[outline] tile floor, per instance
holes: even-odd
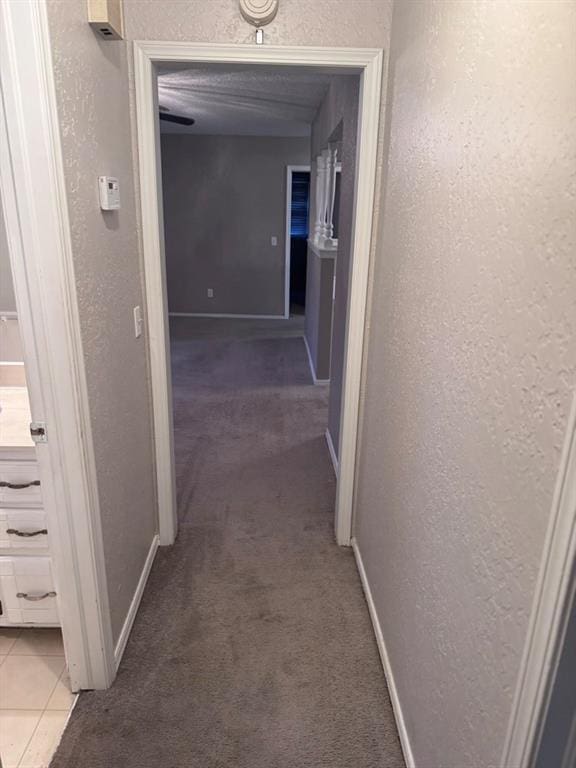
[[[47,768],[62,734],[70,711],[76,698],[69,690],[61,634],[58,629],[12,629],[0,628],[0,755],[2,768]]]

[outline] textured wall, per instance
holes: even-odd
[[[86,3],[49,0],[48,5],[74,256],[75,271],[95,449],[108,584],[114,637],[118,637],[155,531],[155,502],[149,390],[145,338],[134,339],[132,307],[143,304],[129,104],[127,45],[122,42],[99,42],[86,22]],[[119,177],[122,209],[103,214],[99,209],[97,178],[101,173]]]
[[[13,287],[13,283],[8,249],[8,245],[3,212],[0,204],[0,312],[12,312],[16,311],[16,307]],[[2,355],[0,350],[0,359],[3,359]]]
[[[576,371],[576,5],[562,2],[397,2],[393,22],[389,91],[391,112],[385,214],[375,262],[355,525],[418,765],[449,768],[498,766],[524,642]]]
[[[387,0],[363,0],[359,3],[344,0],[281,0],[276,18],[265,29],[265,40],[267,44],[378,47],[387,46],[392,3]],[[254,28],[242,19],[237,0],[128,0],[124,0],[125,27],[128,38],[138,40],[187,40],[199,42],[232,43],[248,43],[254,41]]]
[[[328,426],[336,454],[338,456],[345,342],[350,267],[355,186],[359,85],[359,77],[349,75],[335,78],[319,110],[312,128],[312,156],[314,160],[336,135],[339,143],[338,158],[342,166],[339,188],[338,213],[338,251],[336,265],[336,280],[329,367],[330,375],[330,388]]]
[[[286,199],[286,166],[308,164],[310,157],[310,138],[203,136],[164,134],[162,138],[162,162],[167,279],[169,310],[175,312],[274,315],[284,315]],[[207,288],[213,288],[214,298],[207,298]],[[271,246],[271,236],[277,236],[277,246]]]
[[[320,380],[326,380],[330,378],[330,359],[332,328],[333,302],[333,286],[335,266],[335,258],[319,258],[314,249],[309,246],[307,253],[305,331],[306,340],[314,368],[316,378]]]

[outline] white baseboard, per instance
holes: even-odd
[[[338,477],[338,458],[337,458],[333,442],[332,437],[328,428],[325,430],[325,435],[333,467],[336,477]]]
[[[376,638],[378,648],[387,683],[392,706],[397,726],[402,749],[407,768],[416,768],[415,762],[402,709],[382,631],[371,592],[361,555],[354,537],[351,542],[366,599]]]
[[[270,320],[283,320],[287,319],[284,314],[276,315],[246,314],[214,313],[199,313],[177,312],[169,312],[170,317],[210,318],[245,319]]]
[[[118,669],[127,644],[128,640],[144,591],[155,557],[159,544],[159,537],[157,533],[153,539],[141,574],[123,626],[115,648],[114,656],[116,670]]]
[[[309,347],[308,341],[305,335],[302,336],[305,346],[308,358],[309,365],[313,381],[315,385],[322,385],[330,383],[330,379],[319,379],[317,378],[313,362],[311,351]]]

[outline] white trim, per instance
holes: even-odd
[[[573,401],[558,474],[544,549],[533,604],[529,628],[514,699],[501,765],[517,768],[528,768],[532,763],[534,753],[538,745],[553,683],[561,655],[564,635],[572,596],[576,587],[576,395]]]
[[[135,65],[134,69],[136,102],[141,208],[143,215],[142,222],[147,324],[153,409],[156,482],[158,496],[159,538],[161,545],[171,545],[176,538],[178,525],[176,505],[176,495],[169,331],[164,246],[163,204],[162,199],[160,141],[158,111],[157,79],[151,59],[139,45],[134,44]]]
[[[317,258],[322,259],[336,259],[338,252],[338,247],[336,246],[332,248],[320,248],[312,239],[308,239],[307,243],[310,250],[314,253]]]
[[[340,545],[350,545],[352,536],[352,524],[361,387],[362,362],[365,327],[376,174],[376,163],[379,121],[383,55],[381,51],[366,67],[361,82],[359,107],[356,167],[356,193],[354,203],[352,248],[347,306],[344,371],[343,372],[338,454],[339,466],[335,517],[336,539]]]
[[[268,45],[259,48],[252,44],[235,44],[203,43],[184,41],[153,41],[134,41],[134,44],[150,62],[178,62],[251,63],[261,65],[275,65],[279,64],[295,66],[318,67],[340,70],[351,70],[360,74],[382,54],[382,49],[362,48],[286,46]]]
[[[167,309],[164,270],[160,158],[158,151],[158,119],[155,101],[154,66],[155,62],[206,62],[315,67],[361,74],[356,167],[356,189],[344,364],[339,454],[340,472],[337,485],[335,523],[337,542],[342,545],[350,545],[354,491],[362,359],[372,227],[383,57],[382,49],[261,46],[246,44],[232,45],[209,43],[137,41],[133,43],[135,62],[135,93],[137,113],[144,257],[154,415],[157,482],[159,497],[161,543],[173,542],[176,530],[174,495],[174,468]]]
[[[330,435],[329,427],[325,431],[325,436],[329,451],[335,475],[338,477],[338,458],[337,458],[331,434]]]
[[[15,311],[10,311],[12,310],[8,311],[0,311],[0,321],[1,319],[5,319],[9,320],[12,319],[17,319],[18,313]]]
[[[303,339],[307,355],[310,371],[313,381],[314,385],[326,385],[330,383],[330,379],[318,379],[316,375],[315,369],[311,352],[307,338],[304,334],[301,339]]]
[[[72,690],[108,687],[114,678],[114,659],[95,465],[80,329],[70,231],[46,3],[33,0],[21,0],[17,3],[0,3],[0,69],[3,93],[0,102],[0,185],[33,420],[47,423],[48,442],[36,446],[43,500],[51,533],[51,548],[65,649]]]
[[[402,749],[407,768],[415,768],[416,764],[414,758],[407,727],[394,677],[389,655],[386,646],[380,623],[360,551],[356,541],[353,537],[351,543],[369,611],[384,672]]]
[[[155,535],[153,539],[147,556],[132,600],[123,626],[116,644],[114,655],[115,659],[115,668],[117,670],[121,662],[143,595],[155,558],[159,544],[159,536]]]
[[[290,315],[290,281],[291,259],[291,209],[292,177],[294,172],[311,172],[311,165],[293,165],[289,164],[286,168],[286,210],[285,221],[286,225],[285,230],[285,269],[284,292],[284,308],[285,306],[284,317],[287,319]]]
[[[169,312],[169,317],[211,318],[245,319],[270,320],[285,320],[284,315],[268,315],[246,314],[216,313],[200,313],[178,312]]]

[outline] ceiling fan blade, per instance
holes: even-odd
[[[165,112],[161,111],[159,115],[160,120],[186,126],[192,126],[196,121],[192,118],[169,114]]]

